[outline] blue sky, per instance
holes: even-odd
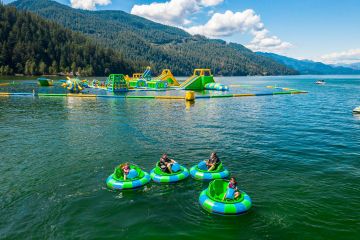
[[[336,0],[72,0],[72,6],[79,8],[90,8],[94,6],[96,10],[121,10],[141,16],[162,23],[180,27],[193,34],[198,33],[205,35],[211,38],[219,38],[229,41],[240,43],[254,50],[274,52],[297,58],[319,60],[330,63],[343,62],[353,62],[360,61],[360,30],[359,26],[360,20],[360,0],[348,0],[344,1]],[[59,0],[60,2],[71,6],[70,0]],[[159,4],[149,5],[155,2]],[[91,3],[95,5],[85,5]]]

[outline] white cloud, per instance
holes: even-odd
[[[203,35],[214,38],[215,37],[227,37],[239,32],[245,32],[250,30],[254,28],[261,29],[263,28],[261,21],[259,16],[255,15],[253,10],[248,9],[242,12],[238,12],[234,13],[231,11],[227,11],[223,14],[219,13],[215,13],[206,24],[192,27],[187,29],[188,32],[192,34],[198,34]]]
[[[222,14],[220,13],[215,13],[206,24],[192,27],[186,29],[189,33],[193,34],[197,34],[204,35],[211,38],[228,37],[238,33],[249,33],[254,36],[253,40],[246,46],[254,51],[281,52],[286,49],[292,46],[290,43],[281,41],[277,36],[273,36],[269,34],[269,31],[265,28],[264,24],[261,20],[260,16],[255,13],[252,9],[248,9],[241,12],[233,12],[229,10]]]
[[[169,25],[176,26],[190,24],[191,20],[187,19],[190,15],[195,13],[199,11],[204,7],[208,7],[215,6],[223,2],[225,0],[172,0],[162,3],[154,2],[150,4],[134,5],[131,11],[131,14],[138,15],[157,22]]]
[[[288,42],[285,42],[281,40],[276,36],[270,36],[268,30],[264,29],[258,32],[254,31],[253,32],[254,38],[250,43],[245,46],[249,48],[254,51],[273,52],[278,52],[280,53],[287,49],[292,47],[292,44]]]
[[[201,3],[202,5],[207,6],[214,6],[218,5],[224,1],[225,0],[202,0]]]
[[[71,6],[74,8],[76,8],[88,10],[94,10],[96,9],[96,5],[107,5],[111,4],[112,1],[110,0],[70,0]]]
[[[324,55],[320,57],[320,61],[330,64],[335,64],[339,63],[348,64],[359,62],[360,62],[360,49],[351,49],[346,51],[340,52],[336,52]]]
[[[154,2],[150,4],[134,5],[131,11],[131,13],[160,23],[179,27],[187,31],[191,34],[198,34],[213,38],[230,37],[237,34],[250,34],[253,36],[253,40],[245,47],[247,47],[254,51],[276,52],[280,52],[292,46],[290,43],[283,41],[276,36],[271,35],[262,22],[260,16],[255,13],[253,9],[248,9],[241,12],[233,12],[229,10],[224,13],[214,13],[214,9],[212,9],[207,12],[211,17],[205,25],[197,25],[189,27],[184,27],[193,23],[189,17],[204,8],[217,6],[225,0],[170,0],[162,3]]]

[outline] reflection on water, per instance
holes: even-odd
[[[195,105],[195,101],[185,101],[186,110],[191,110],[189,109]]]

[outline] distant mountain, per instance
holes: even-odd
[[[120,11],[88,11],[76,9],[66,6],[54,1],[44,0],[19,0],[10,4],[21,10],[25,10],[33,12],[41,16],[58,23],[69,29],[83,33],[95,40],[96,42],[120,52],[129,61],[137,67],[138,71],[142,70],[145,66],[150,65],[157,72],[164,68],[171,68],[176,75],[190,75],[193,69],[201,67],[212,68],[216,75],[279,75],[298,74],[295,70],[278,63],[269,58],[258,55],[241,45],[232,43],[228,44],[221,40],[211,40],[201,36],[192,36],[186,32],[180,29],[156,23],[146,19]]]
[[[117,52],[94,43],[87,37],[78,33],[73,32],[55,23],[47,21],[36,15],[28,12],[19,11],[12,7],[4,6],[0,4],[0,75],[9,75],[17,73],[30,75],[39,74],[55,74],[59,72],[79,72],[83,75],[104,75],[110,72],[120,72],[127,73],[132,72],[134,68]]]
[[[360,62],[356,63],[348,64],[334,64],[330,66],[339,67],[343,67],[350,68],[356,70],[360,70]]]
[[[298,71],[301,74],[321,74],[319,75],[326,74],[360,74],[360,71],[358,70],[353,69],[345,67],[338,67],[324,64],[324,63],[319,62],[315,62],[308,60],[299,60],[276,54],[272,53],[257,52],[258,55],[270,58],[281,64],[283,64]]]

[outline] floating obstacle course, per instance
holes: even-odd
[[[84,88],[88,87],[88,83],[87,80],[81,80],[77,78],[73,78],[67,77],[67,81],[61,85],[65,88],[71,93],[80,93]]]
[[[229,87],[223,84],[215,82],[215,80],[210,69],[195,69],[192,76],[180,85],[169,69],[164,69],[158,77],[153,78],[151,72],[151,68],[147,67],[144,73],[135,73],[132,78],[121,74],[111,74],[105,81],[93,80],[89,86],[88,80],[81,80],[77,78],[69,78],[60,85],[67,89],[70,93],[51,93],[40,91],[29,93],[24,92],[16,93],[6,92],[0,93],[0,96],[26,96],[49,97],[68,97],[91,98],[106,98],[141,99],[169,99],[193,101],[197,99],[222,98],[265,96],[285,94],[299,94],[308,92],[299,90],[274,86],[266,86],[266,90],[257,88],[253,88],[249,85],[229,85],[240,88],[232,93],[224,93],[224,91],[229,91]],[[162,92],[166,92],[166,95],[160,95],[156,94],[152,95],[145,93],[147,91]],[[113,93],[114,94],[106,94],[96,91],[97,89]],[[95,91],[90,91],[82,92],[85,88],[91,87]],[[185,95],[180,95],[179,92],[173,90],[185,90]],[[174,94],[167,95],[171,89]],[[128,93],[120,95],[114,93],[124,93]],[[45,79],[47,83],[50,79]],[[57,91],[55,86],[53,90]],[[193,91],[197,91],[196,95]]]
[[[179,86],[179,84],[169,69],[164,69],[160,75],[156,77],[152,77],[152,72],[150,67],[147,67],[145,71],[142,74],[138,73],[133,74],[132,78],[127,77],[126,79],[128,83],[128,87],[131,88],[141,88],[160,89],[165,89],[171,86]]]
[[[111,74],[107,79],[106,83],[105,84],[107,88],[108,91],[113,92],[127,92],[128,90],[128,88],[126,80],[123,74]]]
[[[154,80],[162,81],[166,81],[169,87],[170,86],[180,86],[180,85],[176,79],[173,75],[170,69],[164,69],[160,75],[154,78]]]
[[[186,90],[207,90],[226,91],[230,89],[228,87],[224,85],[219,83],[215,83],[215,81],[210,69],[195,69],[193,75],[186,80],[185,82],[180,85],[180,88]]]
[[[132,77],[122,75],[121,78],[122,84],[121,82],[122,87],[118,92],[126,92],[126,87],[130,90],[175,90],[175,89],[200,91],[205,90],[224,91],[228,91],[229,87],[220,83],[216,83],[210,69],[195,69],[193,75],[180,85],[179,83],[173,75],[170,69],[164,69],[160,75],[156,77],[152,77],[152,72],[150,67],[147,67],[143,73],[134,73]],[[91,87],[96,89],[100,89],[104,90],[107,89],[113,92],[117,92],[116,88],[109,86],[111,82],[111,78],[114,74],[113,74],[108,77],[105,83],[97,80],[93,80]],[[124,85],[126,81],[127,86]],[[120,74],[115,74],[116,75],[120,76]]]

